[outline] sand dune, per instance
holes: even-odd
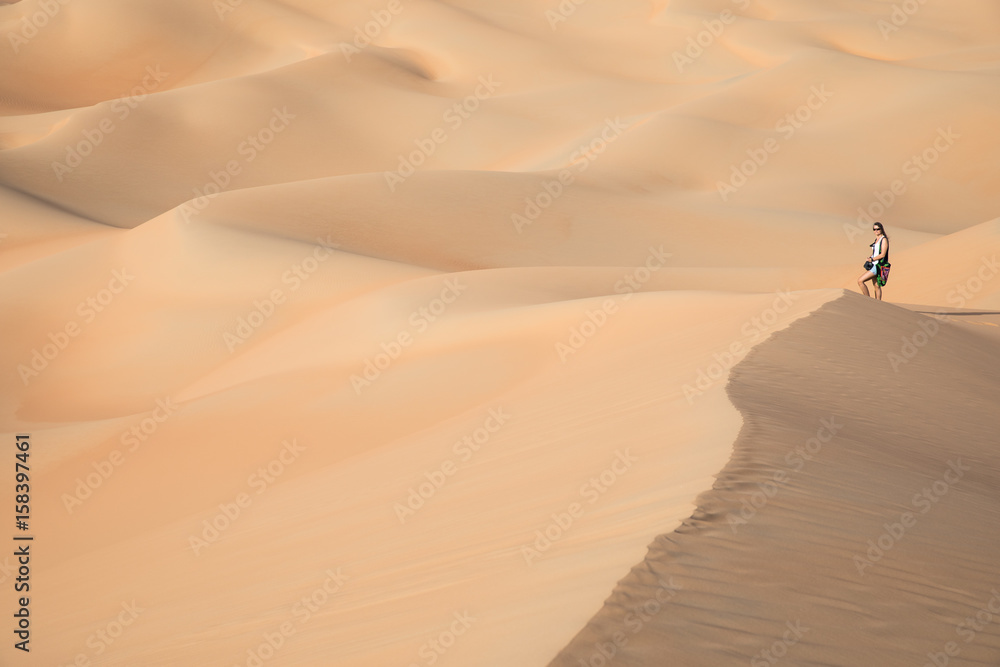
[[[927,0],[918,4],[868,0],[628,0],[617,3],[457,0],[137,2],[0,1],[0,300],[3,305],[0,431],[13,454],[16,434],[31,434],[31,654],[3,645],[2,665],[557,665],[882,664],[997,664],[998,625],[960,626],[995,597],[996,427],[1000,333],[1000,137],[995,128],[1000,62],[1000,7],[986,0]],[[881,304],[856,294],[875,219],[891,236],[892,275]],[[938,483],[959,458],[961,475],[925,514],[912,495]],[[837,427],[811,460],[784,457],[818,434],[825,418]],[[12,559],[0,559],[0,610],[13,619]],[[0,497],[15,505],[15,484],[5,480]],[[904,510],[916,521],[896,538]]]
[[[60,494],[39,505],[40,516],[51,529],[52,555],[42,560],[56,590],[63,590],[82,568],[91,574],[80,595],[109,603],[136,590],[160,618],[115,649],[119,665],[150,659],[152,645],[162,642],[163,664],[205,657],[206,646],[176,647],[174,636],[209,622],[233,587],[246,591],[240,632],[213,640],[211,660],[235,660],[274,624],[266,611],[285,586],[252,592],[262,563],[281,558],[295,571],[308,572],[336,564],[364,584],[344,595],[282,659],[307,662],[315,650],[349,664],[407,660],[453,611],[469,611],[488,631],[466,638],[452,660],[504,664],[524,660],[543,662],[570,637],[618,576],[645,548],[650,510],[666,530],[691,512],[690,498],[725,461],[740,421],[727,407],[722,382],[699,385],[699,371],[719,377],[711,354],[744,335],[743,324],[774,305],[775,297],[670,293],[614,296],[612,271],[492,270],[408,278],[326,306],[313,305],[313,316],[304,320],[288,303],[277,334],[261,329],[231,356],[223,347],[207,365],[217,370],[167,396],[177,409],[141,446],[122,439],[163,397],[151,383],[127,385],[123,376],[82,396],[62,395],[56,415],[49,400],[68,379],[115,363],[97,357],[83,337],[23,392],[18,415],[55,441],[67,437],[68,425],[44,427],[65,414],[88,423],[42,470]],[[257,466],[278,455],[281,441],[293,438],[306,448],[301,467],[290,464],[273,490],[261,495],[219,542],[188,544],[225,504],[231,503]],[[413,516],[393,510],[412,490],[470,454],[452,444],[501,408],[511,420]],[[194,368],[191,346],[204,338],[204,322],[188,346],[184,330],[173,327],[146,342],[162,353],[130,352],[148,364],[145,370],[132,363],[123,374],[162,378],[172,358]],[[157,266],[136,269],[134,291],[117,303],[124,321],[139,321],[157,291]],[[449,280],[463,286],[453,307],[426,332],[398,315],[433,303]],[[536,535],[575,502],[588,506],[576,530],[536,550]],[[365,358],[374,360],[398,331],[408,331],[416,340],[383,375],[365,376]],[[44,623],[66,628],[68,646],[85,644],[90,611],[60,620],[41,614]],[[126,460],[93,491],[77,485],[117,451]],[[781,322],[832,297],[832,293],[793,295]],[[501,648],[494,646],[496,636],[528,636],[539,623],[553,632]],[[603,317],[608,323],[576,350],[572,333]],[[270,425],[239,417],[266,407],[284,416]],[[580,486],[612,467],[611,482],[581,495]],[[196,590],[216,603],[182,614]],[[146,566],[162,572],[164,587],[147,582]],[[649,402],[649,384],[657,385],[665,400]],[[530,601],[543,588],[549,603],[538,608]],[[187,618],[181,629],[163,623],[179,614]],[[664,423],[669,426],[672,445],[663,443]],[[701,387],[688,401],[684,385]],[[216,578],[220,564],[229,563],[226,577]],[[593,416],[577,422],[581,408]],[[161,500],[183,489],[171,504]],[[262,534],[273,547],[263,553]],[[372,380],[354,387],[355,376]],[[428,387],[428,371],[439,380]],[[688,326],[671,328],[678,317]]]
[[[1000,397],[996,341],[988,341],[948,323],[849,294],[826,305],[754,349],[731,376],[728,392],[745,419],[733,456],[710,491],[699,497],[699,508],[680,529],[657,537],[646,557],[617,586],[603,608],[552,665],[576,665],[607,653],[623,664],[768,664],[782,658],[793,664],[993,664],[1000,653],[1000,629],[989,620],[998,606],[995,532],[988,528],[997,516],[996,404]],[[876,340],[859,322],[871,322],[879,334]],[[900,340],[916,340],[912,357]]]

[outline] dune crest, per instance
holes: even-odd
[[[711,490],[698,497],[698,510],[675,531],[656,537],[645,559],[620,581],[602,609],[551,665],[576,665],[610,653],[625,665],[655,665],[667,660],[690,665],[734,664],[783,658],[798,664],[916,664],[954,661],[971,665],[993,665],[1000,652],[1000,628],[987,620],[999,603],[996,533],[986,527],[1000,512],[995,493],[1000,466],[995,445],[1000,388],[999,339],[987,340],[949,323],[849,294],[826,304],[758,346],[733,370],[726,390],[745,420],[732,457]],[[941,375],[944,365],[956,372]]]
[[[0,647],[0,664],[490,666],[611,663],[607,641],[628,664],[746,662],[789,632],[798,664],[893,664],[937,652],[976,664],[996,662],[996,623],[952,654],[947,647],[958,615],[973,613],[993,575],[990,523],[996,463],[989,451],[1000,326],[999,8],[994,0],[616,0],[371,0],[337,4],[307,0],[25,0],[0,3],[0,369],[0,440],[31,443],[31,605],[0,595],[6,619],[30,605],[31,653]],[[975,464],[894,547],[852,579],[853,558],[911,503],[906,495],[959,459]],[[891,237],[892,272],[881,303],[859,297],[857,283],[878,220]],[[791,447],[815,433],[832,418],[838,433],[771,498],[765,478]],[[663,608],[624,646],[614,644],[623,613],[650,597]],[[768,501],[732,533],[728,519],[759,491]],[[0,496],[12,508],[20,494],[6,477]],[[13,565],[0,558],[0,582],[7,592]]]

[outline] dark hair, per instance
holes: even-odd
[[[878,229],[882,232],[883,236],[887,239],[889,238],[882,223],[880,222],[875,222],[874,225],[878,227]]]

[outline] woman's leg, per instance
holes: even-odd
[[[869,297],[871,296],[867,287],[866,282],[875,278],[875,274],[869,271],[864,274],[858,278],[858,284],[864,296]]]
[[[877,279],[873,280],[873,284],[875,296],[876,300],[882,300],[882,290],[880,285]]]

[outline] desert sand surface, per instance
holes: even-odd
[[[727,392],[745,419],[733,456],[711,489],[698,499],[698,510],[675,531],[657,537],[645,559],[620,582],[600,612],[552,664],[573,666],[608,653],[622,664],[755,664],[848,665],[995,664],[1000,653],[1000,598],[996,557],[1000,536],[988,527],[1000,518],[997,439],[1000,378],[996,372],[998,343],[958,325],[847,293],[754,348],[731,375]],[[880,345],[870,345],[870,333],[855,325],[868,318],[889,334]],[[901,340],[929,341],[908,359]],[[837,352],[846,346],[856,351],[848,360]],[[878,373],[877,389],[872,386],[872,372]],[[923,406],[915,419],[913,405]]]
[[[0,4],[0,354],[1,499],[9,510],[0,561],[1,665],[472,666],[1000,664],[997,435],[1000,392],[1000,85],[1000,5],[986,0],[622,0],[532,0],[216,1],[27,0]],[[857,293],[874,220],[883,221],[891,241],[892,274],[880,302]]]

